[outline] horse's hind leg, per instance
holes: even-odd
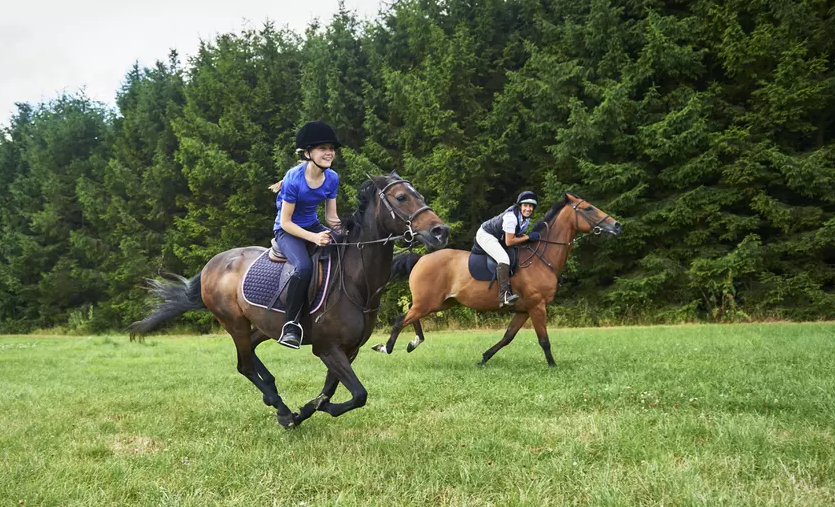
[[[422,327],[420,320],[416,320],[413,324],[414,329],[416,334],[415,338],[407,345],[407,353],[409,353],[416,349],[425,339]]]
[[[293,426],[293,414],[278,394],[274,382],[274,378],[255,355],[252,337],[256,337],[255,333],[251,333],[250,323],[245,317],[241,316],[226,320],[219,320],[223,326],[232,337],[236,347],[238,360],[237,368],[239,372],[249,380],[262,392],[264,403],[275,408],[277,412],[278,421],[283,427],[288,428]],[[257,363],[263,370],[264,379],[259,373]]]
[[[422,329],[418,320],[431,311],[423,309],[421,305],[416,305],[414,301],[406,313],[399,316],[395,319],[390,337],[385,346],[381,344],[374,346],[373,349],[379,352],[384,352],[388,354],[392,353],[395,344],[400,333],[404,327],[412,323],[416,323],[415,330],[417,331],[420,327],[420,336],[423,337]]]
[[[250,337],[250,341],[252,349],[252,358],[256,373],[259,377],[275,396],[279,396],[275,382],[275,378],[256,354],[255,350],[259,344],[266,340],[271,339],[258,329],[253,327]],[[265,404],[272,406],[271,400],[265,394],[263,398]]]
[[[497,351],[510,343],[527,320],[529,316],[528,313],[515,313],[504,335],[500,341],[492,347],[483,353],[483,357],[479,365],[483,366]]]
[[[372,346],[372,350],[382,353],[391,354],[395,343],[403,327],[403,320],[407,314],[403,313],[396,317],[393,322],[391,335],[385,345],[381,343]]]

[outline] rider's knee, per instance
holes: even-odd
[[[301,267],[296,267],[295,271],[292,275],[306,282],[310,280],[312,276],[312,267],[303,266]]]

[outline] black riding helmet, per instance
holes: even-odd
[[[341,145],[333,128],[325,122],[319,121],[309,121],[300,128],[296,135],[296,150],[307,150],[320,145],[331,144],[338,149]]]
[[[516,205],[519,206],[522,204],[531,204],[535,207],[538,205],[537,196],[534,192],[530,191],[522,191],[518,196],[516,201]]]

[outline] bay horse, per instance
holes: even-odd
[[[430,249],[445,247],[448,240],[449,228],[431,209],[410,183],[393,172],[390,176],[370,176],[358,192],[359,208],[343,221],[343,241],[335,246],[335,272],[323,308],[314,319],[309,314],[302,319],[304,345],[312,345],[312,352],[325,364],[327,371],[322,392],[294,413],[286,406],[278,392],[274,377],[255,353],[256,346],[267,340],[279,338],[285,319],[284,314],[248,304],[242,293],[242,279],[248,268],[266,249],[254,246],[233,249],[217,254],[190,280],[180,277],[178,281],[150,281],[150,290],[162,300],[149,317],[130,325],[131,336],[146,333],[189,310],[208,309],[231,336],[237,351],[237,370],[261,391],[264,404],[275,408],[278,423],[286,429],[296,427],[319,410],[336,417],[366,404],[367,393],[351,366],[360,348],[370,337],[376,322],[383,290],[389,280],[395,239],[418,240]],[[350,391],[352,398],[342,403],[329,402],[340,382]]]
[[[539,342],[549,366],[555,366],[546,327],[546,304],[552,301],[557,291],[560,273],[574,244],[578,233],[609,234],[618,235],[621,231],[621,224],[583,199],[571,193],[564,193],[562,200],[555,203],[533,229],[541,234],[541,240],[521,246],[519,267],[511,278],[513,290],[520,297],[513,307],[514,315],[501,340],[483,354],[480,365],[484,365],[496,352],[511,342],[530,316]],[[374,345],[373,350],[390,354],[403,327],[413,323],[416,335],[406,349],[410,352],[424,340],[420,319],[424,316],[460,304],[478,311],[498,311],[498,284],[474,279],[470,274],[468,266],[469,250],[444,249],[421,257],[416,254],[403,254],[394,258],[394,277],[408,275],[412,301],[409,310],[395,319],[390,337],[386,344]]]

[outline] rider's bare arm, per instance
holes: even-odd
[[[280,223],[283,230],[292,235],[303,239],[310,242],[318,244],[318,240],[319,234],[308,231],[299,226],[292,221],[292,217],[295,209],[295,203],[290,203],[286,201],[282,201]]]
[[[342,230],[342,225],[340,220],[338,216],[337,209],[336,199],[327,199],[325,207],[325,220],[328,226],[336,232],[341,234]]]
[[[529,240],[528,235],[523,234],[523,235],[517,237],[513,233],[509,233],[505,232],[505,244],[510,247],[525,243]]]

